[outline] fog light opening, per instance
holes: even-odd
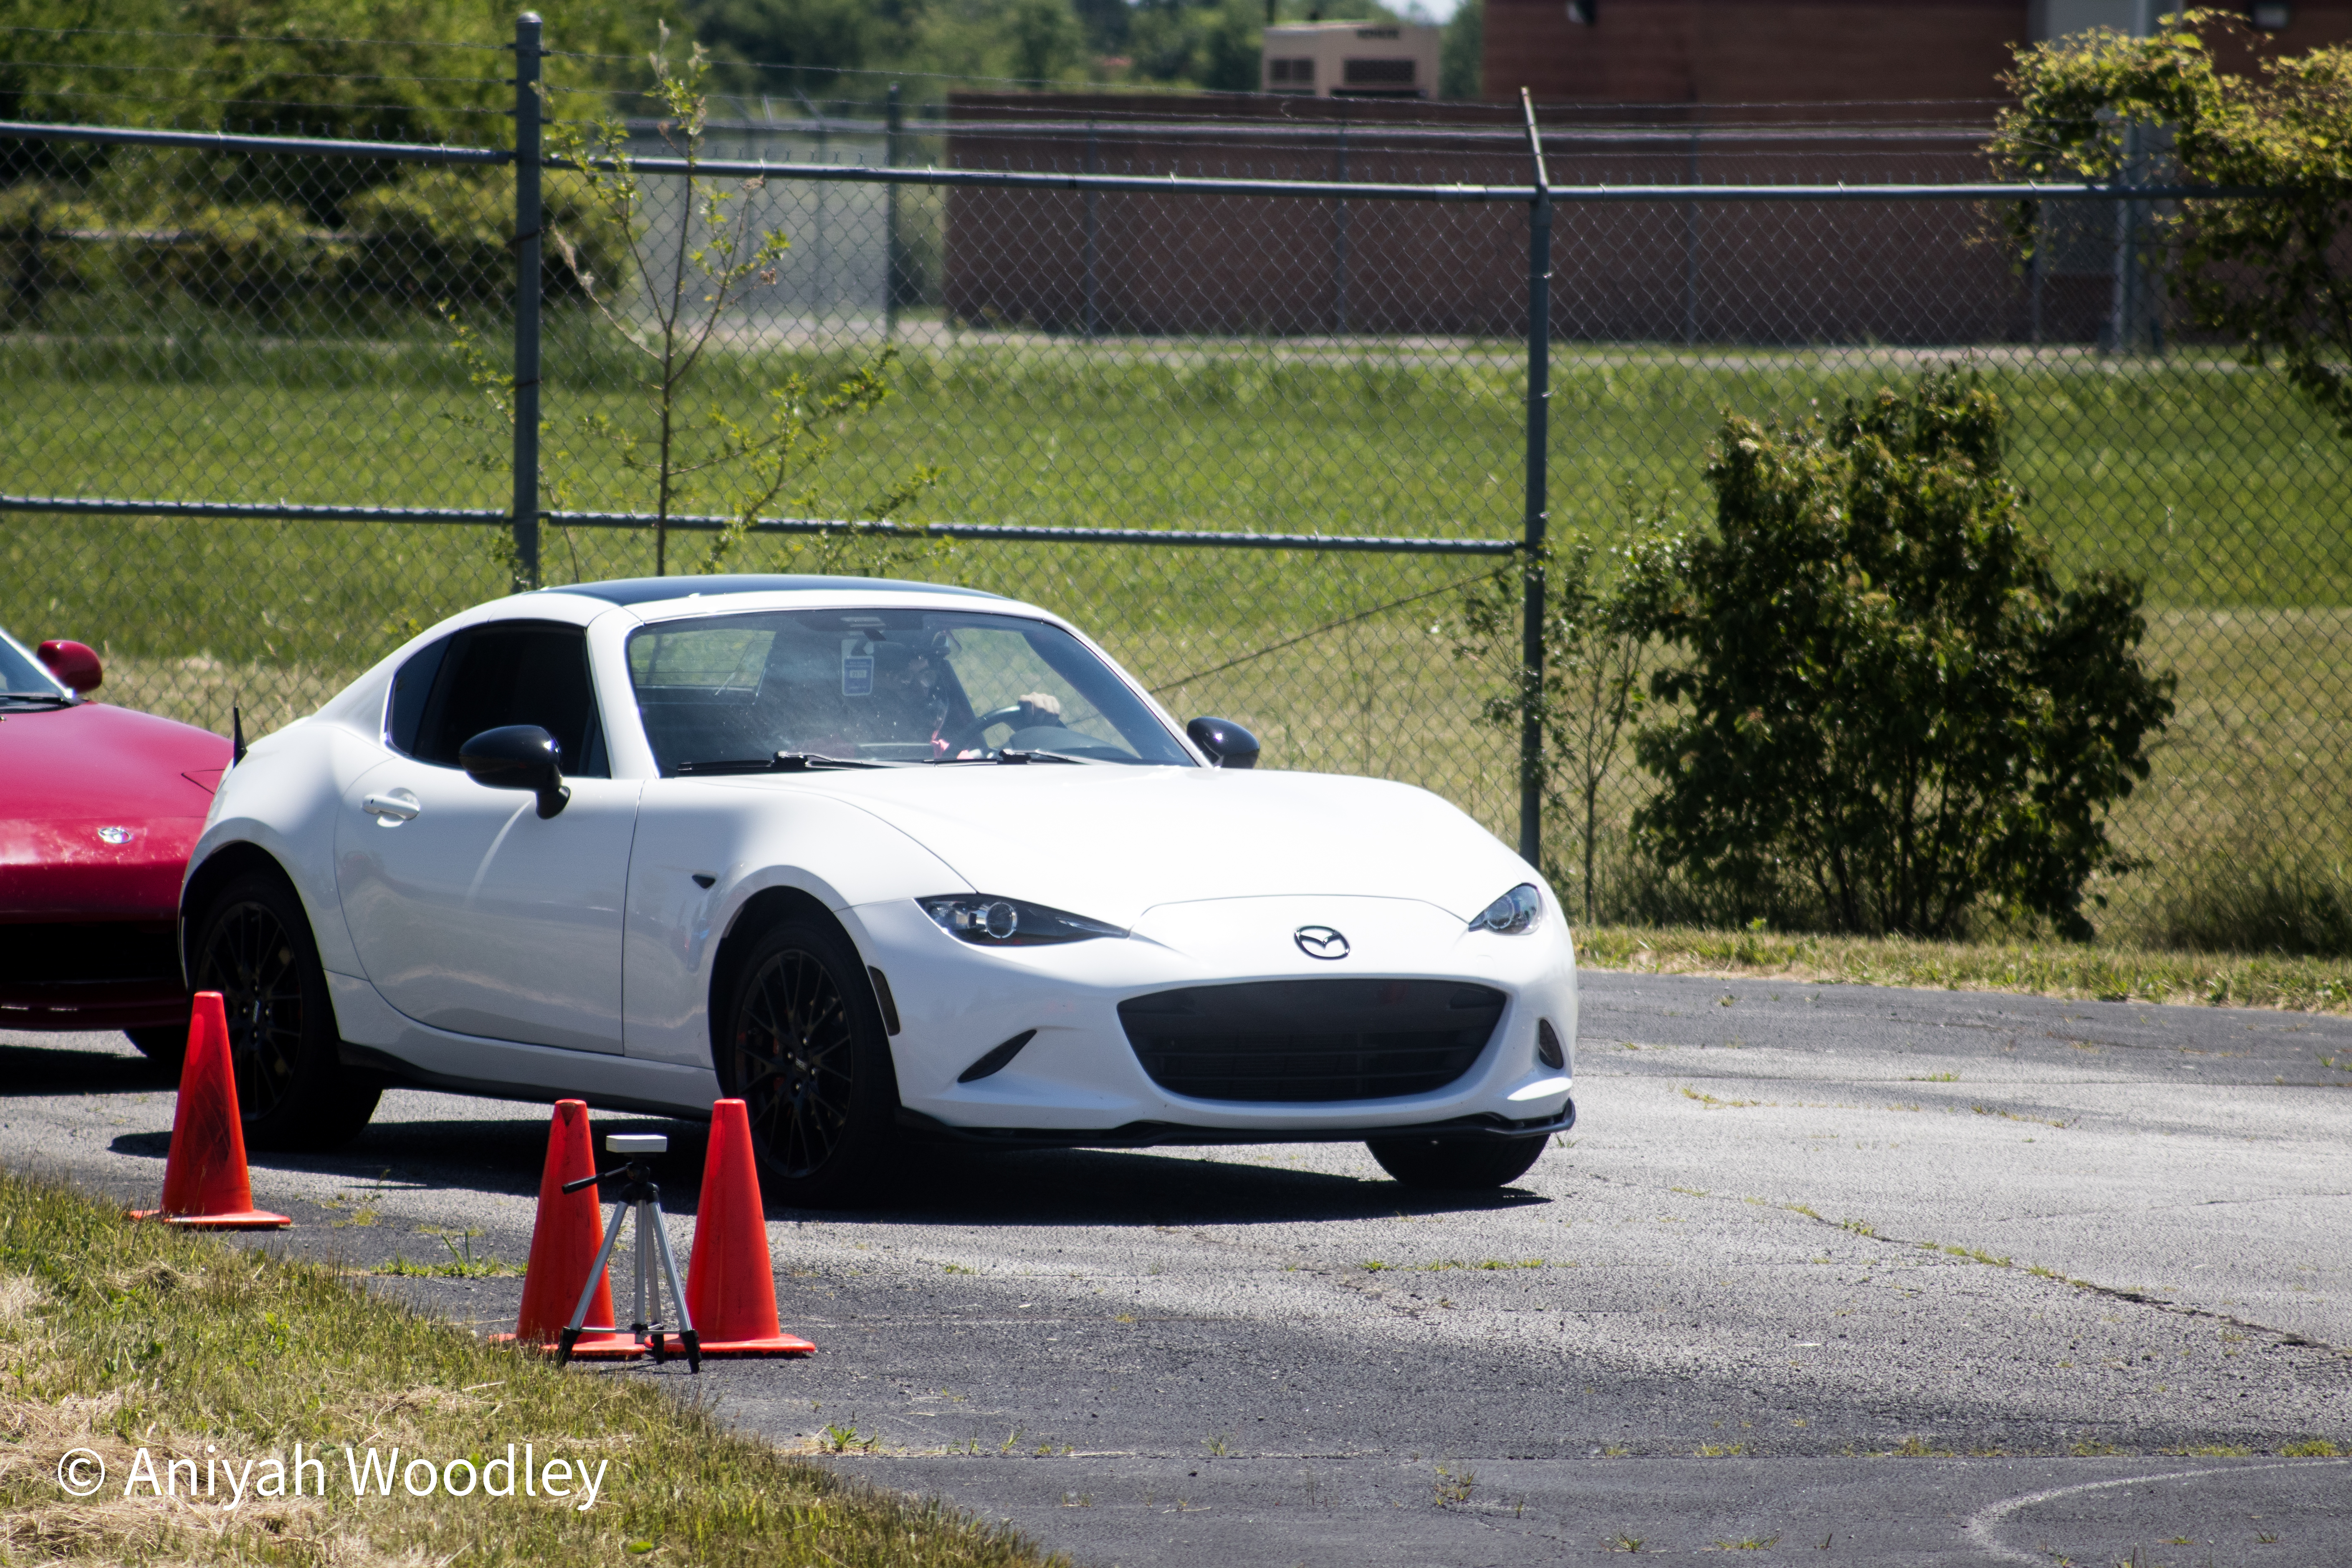
[[[999,1072],[1008,1066],[1037,1032],[1034,1028],[1023,1032],[994,1047],[975,1061],[960,1075],[957,1081],[961,1084],[975,1082]]]
[[[1538,1030],[1537,1058],[1544,1067],[1557,1070],[1564,1068],[1566,1064],[1565,1051],[1559,1037],[1549,1019],[1539,1019]]]

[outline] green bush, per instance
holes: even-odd
[[[146,211],[123,212],[55,185],[31,182],[0,188],[0,244],[8,253],[0,283],[8,321],[36,321],[44,299],[59,294],[125,296],[143,317],[166,297],[203,309],[275,310],[305,301],[335,317],[363,298],[394,301],[430,317],[443,306],[506,305],[514,292],[512,184],[509,173],[431,168],[362,191],[344,201],[341,226],[322,227],[294,206],[281,203],[178,201]],[[578,174],[551,171],[542,184],[546,220],[561,240],[546,247],[541,285],[550,303],[585,303],[579,273],[586,272],[607,293],[625,292],[632,273],[628,239],[605,207],[588,199],[585,183]]]
[[[343,279],[350,288],[417,300],[431,309],[445,301],[505,300],[514,290],[512,176],[441,168],[415,171],[403,180],[370,189],[346,201],[343,210],[350,255]],[[543,220],[562,240],[543,247],[542,289],[549,302],[583,300],[576,268],[593,277],[599,290],[613,296],[625,289],[630,272],[626,237],[604,206],[588,199],[585,183],[578,174],[551,171],[542,180]]]
[[[1653,692],[1675,715],[1638,735],[1635,755],[1663,786],[1633,820],[1663,866],[1720,889],[1742,914],[1783,921],[1802,908],[1836,931],[1953,935],[1980,909],[2084,937],[2084,887],[2095,870],[2122,868],[2105,831],[2106,810],[2149,773],[2144,744],[2170,718],[2172,677],[2150,672],[2137,649],[2144,631],[2137,582],[2102,572],[2062,588],[2044,547],[2023,530],[2020,493],[2001,472],[2002,405],[1971,372],[1949,372],[1790,426],[1726,416],[1706,473],[1717,502],[1717,531],[1666,571],[1650,614],[1655,636],[1686,658],[1653,676]]]

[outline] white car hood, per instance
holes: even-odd
[[[1531,872],[1519,858],[1455,806],[1423,790],[1378,779],[1293,772],[1034,763],[1023,766],[975,764],[826,776],[824,793],[863,808],[904,832],[948,864],[977,891],[1027,900],[1130,927],[1155,905],[1205,900],[1295,895],[1348,895],[1424,900],[1465,921]],[[908,889],[915,895],[959,889]]]

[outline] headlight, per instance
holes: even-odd
[[[1520,884],[1497,899],[1469,923],[1472,931],[1485,930],[1503,934],[1523,934],[1535,929],[1541,922],[1542,902],[1539,891],[1534,884]]]
[[[1106,937],[1123,938],[1129,933],[1122,928],[1025,901],[976,894],[924,898],[917,901],[940,928],[965,942],[981,946],[1017,946],[1052,944]]]

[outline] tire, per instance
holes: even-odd
[[[181,1072],[185,1054],[187,1025],[184,1022],[178,1025],[141,1026],[123,1031],[135,1047],[142,1053],[154,1067],[176,1079]]]
[[[771,1193],[781,1204],[829,1209],[871,1200],[882,1194],[890,1172],[898,1096],[887,1039],[866,972],[847,939],[827,921],[789,916],[761,932],[735,974],[716,1040],[719,1079],[728,1095],[745,1100],[758,1162]]]
[[[341,1067],[334,1014],[307,916],[296,892],[279,877],[254,871],[236,879],[215,899],[201,921],[192,969],[196,991],[217,990],[225,995],[233,1068],[245,1140],[250,1146],[278,1150],[320,1150],[345,1144],[366,1126],[380,1096],[380,1087],[354,1081]]]
[[[1367,1145],[1374,1159],[1396,1180],[1409,1187],[1442,1190],[1481,1190],[1505,1186],[1517,1180],[1536,1164],[1549,1141],[1548,1136],[1507,1140],[1449,1141],[1424,1139],[1370,1141]]]

